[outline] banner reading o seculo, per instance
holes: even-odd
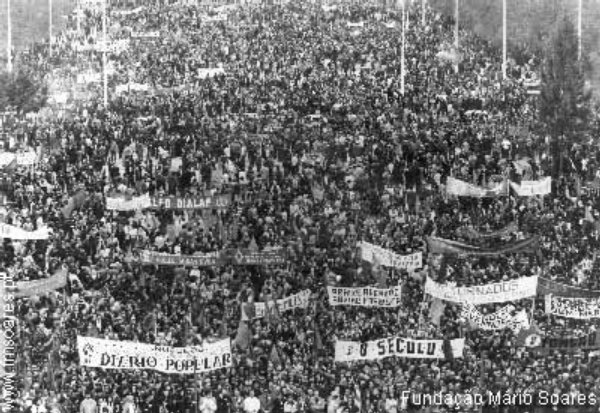
[[[447,347],[444,346],[444,340],[420,339],[419,340],[399,337],[390,337],[388,338],[365,342],[346,341],[338,340],[335,344],[335,362],[342,362],[371,360],[376,360],[388,357],[394,357],[424,359],[462,358],[465,346],[465,338],[450,340]]]
[[[88,367],[95,367],[109,369],[138,370],[145,369],[172,374],[194,374],[231,367],[232,359],[230,339],[221,340],[211,343],[207,343],[202,346],[178,347],[163,346],[126,341],[109,340],[90,337],[77,336],[77,343],[80,365]]]

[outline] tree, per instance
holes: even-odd
[[[48,89],[46,84],[29,73],[24,71],[18,71],[14,73],[0,72],[0,111],[4,111],[13,108],[20,112],[26,113],[29,112],[35,112],[42,108],[46,103],[47,99]]]
[[[539,108],[540,118],[552,140],[552,151],[554,162],[553,174],[555,178],[561,171],[561,155],[563,146],[567,141],[571,142],[579,140],[583,131],[587,129],[590,112],[589,102],[592,94],[584,92],[584,58],[578,61],[578,41],[573,23],[566,17],[564,17],[551,37],[550,44],[544,57],[541,76],[542,80]]]

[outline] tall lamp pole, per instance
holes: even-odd
[[[506,80],[507,64],[507,0],[503,0],[502,4],[503,20],[503,28],[502,51],[503,55],[502,70],[502,74],[503,80]]]
[[[13,65],[12,62],[12,33],[11,10],[11,0],[7,0],[7,70],[9,73],[12,72]]]
[[[104,106],[106,110],[108,107],[108,99],[107,64],[107,49],[108,45],[107,36],[107,0],[103,0],[103,17],[102,21],[103,39],[102,63],[103,67],[103,94]]]

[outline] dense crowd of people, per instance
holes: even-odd
[[[448,176],[483,187],[507,177],[516,182],[550,176],[556,155],[550,151],[549,138],[536,133],[536,96],[529,95],[524,84],[538,70],[539,58],[510,64],[508,80],[502,80],[500,50],[465,30],[460,31],[460,60],[439,57],[453,42],[452,19],[434,12],[417,4],[407,7],[405,94],[402,90],[401,12],[370,5],[289,3],[285,5],[224,7],[217,12],[187,5],[148,5],[132,10],[110,9],[109,34],[115,39],[130,39],[124,48],[110,53],[109,107],[101,106],[102,81],[78,85],[94,96],[93,101],[68,101],[60,114],[16,124],[10,130],[12,150],[43,147],[40,163],[4,172],[3,188],[9,202],[2,207],[3,222],[28,230],[51,227],[49,240],[2,242],[0,268],[21,282],[45,278],[64,268],[70,273],[67,289],[17,300],[18,337],[16,412],[187,412],[218,413],[377,412],[396,413],[419,408],[402,394],[467,393],[486,390],[516,393],[599,394],[599,360],[586,353],[540,353],[516,347],[514,331],[469,331],[461,321],[459,305],[448,304],[437,322],[432,321],[429,298],[422,293],[425,277],[461,285],[482,284],[539,274],[565,284],[600,290],[595,265],[581,269],[582,261],[594,262],[600,239],[597,165],[600,161],[598,123],[562,152],[562,175],[554,180],[552,196],[534,197],[456,198],[445,193]],[[237,338],[242,303],[287,297],[307,289],[312,293],[309,306],[250,322],[250,346],[234,346],[234,367],[197,375],[169,375],[146,370],[106,370],[80,367],[76,341],[78,335],[183,347],[223,337]],[[73,83],[82,69],[100,72],[102,60],[93,48],[101,39],[101,15],[89,9],[78,24],[59,36],[51,48],[39,46],[17,56],[16,65],[38,73],[51,73],[52,92]],[[402,358],[356,363],[335,363],[333,353],[335,340],[365,341],[392,336],[449,339],[466,336],[468,346],[462,359],[432,361]],[[472,258],[461,256],[438,259],[427,255],[427,235],[469,242],[465,228],[486,233],[514,224],[517,229],[502,241],[488,240],[487,247],[533,235],[540,236],[540,254]],[[140,265],[140,250],[187,255],[237,248],[261,250],[284,247],[287,259],[284,265],[193,267]],[[106,197],[145,195],[187,197],[231,194],[231,206],[212,210],[150,210],[123,212],[106,209]],[[330,307],[325,286],[391,286],[402,285],[402,305],[398,308]],[[423,250],[425,265],[421,270],[375,269],[362,262],[355,247],[360,239],[404,255]],[[589,324],[545,315],[542,299],[516,301],[516,310],[526,308],[542,331],[578,336],[594,330]],[[428,406],[429,411],[475,411],[479,406],[460,405]],[[68,214],[62,213],[71,196],[86,193],[85,200]],[[117,94],[117,85],[145,85]],[[224,69],[216,76],[205,76],[205,68]],[[501,305],[484,305],[489,314]]]

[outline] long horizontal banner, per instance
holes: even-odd
[[[539,241],[538,237],[533,237],[523,240],[493,248],[484,248],[470,245],[455,241],[434,237],[427,237],[429,252],[433,254],[458,255],[491,256],[497,256],[512,253],[519,253],[534,252],[539,249]]]
[[[510,185],[514,192],[519,196],[525,196],[546,195],[551,193],[551,177],[545,177],[537,181],[523,181],[519,184],[511,182]]]
[[[554,294],[562,297],[587,298],[600,298],[600,290],[589,290],[560,283],[539,276],[538,285],[538,294],[543,295]]]
[[[157,208],[162,207],[166,209],[223,209],[228,207],[231,203],[231,194],[222,195],[203,197],[186,198],[176,197],[150,197],[150,207]]]
[[[545,296],[545,310],[547,314],[569,318],[580,319],[586,320],[600,318],[600,298],[580,298],[562,297],[549,294]]]
[[[185,197],[166,197],[150,196],[147,194],[141,196],[129,198],[121,197],[106,197],[107,209],[121,211],[132,211],[153,208],[158,208],[162,207],[166,209],[218,209],[227,208],[231,203],[231,195],[222,195],[203,197],[183,198]]]
[[[344,305],[351,306],[376,307],[385,308],[394,308],[401,305],[401,286],[384,289],[369,287],[348,288],[344,287],[327,287],[329,299],[329,305],[334,306]]]
[[[77,341],[78,352],[81,366],[109,369],[135,370],[148,369],[164,373],[187,374],[194,374],[212,371],[232,366],[232,356],[230,338],[211,343],[207,343],[202,346],[178,347],[162,346],[135,342],[110,340],[78,336]]]
[[[450,340],[448,349],[444,345],[444,340],[413,339],[397,337],[391,337],[378,340],[365,342],[345,341],[336,341],[335,346],[335,362],[346,362],[372,360],[382,359],[388,357],[396,357],[418,359],[431,359],[462,358],[465,345],[465,338]]]
[[[514,306],[508,305],[493,313],[484,315],[471,303],[463,303],[461,315],[464,318],[475,328],[488,331],[497,330],[508,328],[516,332],[530,327],[529,320],[525,311],[523,310],[513,316]]]
[[[67,271],[64,269],[59,270],[53,275],[47,278],[37,280],[16,282],[14,289],[7,287],[8,291],[17,298],[41,295],[57,290],[66,286],[67,284]]]
[[[278,313],[280,313],[292,310],[299,308],[307,308],[308,306],[311,293],[310,290],[305,290],[295,294],[269,303],[269,308],[276,304]],[[262,302],[256,302],[255,305],[255,319],[263,318],[266,315],[267,309],[266,303]]]
[[[44,227],[34,231],[27,231],[21,228],[14,226],[2,223],[0,223],[0,238],[5,238],[17,240],[45,240],[49,238],[49,228]]]
[[[460,235],[473,240],[483,239],[500,238],[504,237],[517,232],[518,228],[517,223],[513,222],[502,229],[486,233],[480,232],[470,227],[465,227],[461,228],[456,232]]]
[[[245,249],[232,249],[198,255],[183,255],[163,253],[148,251],[142,251],[140,255],[140,259],[143,264],[166,265],[196,267],[200,267],[220,265],[267,265],[282,264],[286,262],[286,255],[283,249],[256,251]]]
[[[545,336],[539,333],[528,331],[522,331],[517,338],[517,345],[527,347],[531,350],[541,354],[546,354],[552,351],[571,352],[587,350],[595,350],[600,348],[600,330],[577,337],[572,336],[560,337]]]
[[[466,302],[476,305],[483,304],[509,302],[535,296],[537,292],[538,277],[532,276],[494,283],[464,287],[457,287],[452,285],[440,284],[428,277],[425,284],[424,291],[425,293],[442,300],[461,303]]]
[[[362,241],[358,243],[359,250],[360,248],[361,259],[370,263],[374,263],[376,262],[385,267],[391,267],[399,269],[414,270],[422,267],[422,252],[418,252],[408,255],[400,255],[392,251],[367,242]]]
[[[38,158],[38,154],[34,151],[30,151],[26,152],[21,152],[17,153],[9,152],[4,152],[0,153],[0,168],[3,168],[16,162],[17,165],[22,166],[30,166],[34,164]]]
[[[465,197],[474,197],[478,198],[489,197],[495,197],[508,194],[507,180],[496,184],[489,188],[480,187],[448,176],[446,186],[446,194]]]

